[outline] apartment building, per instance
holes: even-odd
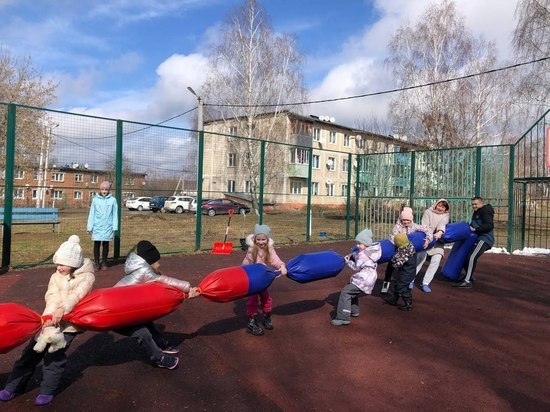
[[[216,120],[205,122],[205,141],[203,179],[203,190],[211,197],[232,194],[241,194],[247,198],[253,189],[260,171],[261,140],[274,141],[281,144],[269,143],[269,148],[265,149],[264,169],[265,173],[264,199],[269,202],[294,206],[304,206],[307,199],[308,168],[312,161],[312,204],[340,206],[345,204],[348,188],[348,171],[355,166],[355,154],[374,153],[398,153],[414,150],[417,146],[405,140],[377,134],[338,124],[335,119],[328,116],[305,116],[290,112],[283,112],[276,115],[268,113],[258,117],[252,126],[238,120]],[[241,129],[244,125],[252,129],[258,140],[247,140],[234,137],[248,134]]]
[[[15,207],[46,207],[69,208],[89,207],[92,199],[99,191],[99,184],[105,180],[112,180],[112,173],[104,170],[91,170],[86,165],[73,164],[60,167],[54,166],[49,168],[43,179],[40,169],[15,169],[14,174],[14,194],[13,203]],[[147,183],[146,174],[124,172],[122,191],[123,199],[141,195]],[[4,200],[4,185],[5,171],[0,172],[0,200]]]

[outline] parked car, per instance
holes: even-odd
[[[149,205],[150,205],[150,210],[151,210],[155,213],[159,211],[163,212],[166,210],[164,209],[165,201],[170,197],[166,195],[157,195],[152,198]]]
[[[130,210],[136,210],[140,211],[145,210],[149,210],[151,197],[138,197],[136,198],[130,199],[126,201],[125,206]]]
[[[190,205],[194,198],[190,196],[172,196],[165,200],[164,208],[166,212],[182,213],[190,210]]]
[[[210,216],[214,216],[217,214],[228,214],[230,209],[237,213],[242,214],[250,212],[250,208],[243,204],[227,199],[214,199],[204,202],[201,207],[202,214],[207,214]]]

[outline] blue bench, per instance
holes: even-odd
[[[14,207],[12,210],[12,225],[46,224],[52,224],[52,231],[55,231],[56,227],[59,233],[59,225],[60,223],[57,208],[47,208],[25,207]],[[4,208],[0,206],[0,222],[4,222]]]

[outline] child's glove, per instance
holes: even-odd
[[[200,295],[200,290],[196,287],[191,287],[188,296],[190,298],[194,298]]]

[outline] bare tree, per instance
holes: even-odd
[[[286,142],[285,127],[282,122],[284,112],[290,110],[299,111],[298,107],[287,106],[285,102],[298,102],[306,100],[307,96],[303,85],[302,60],[293,38],[273,32],[266,10],[255,0],[245,0],[242,5],[235,10],[220,30],[219,42],[212,47],[210,55],[211,70],[203,92],[205,99],[206,119],[222,120],[228,127],[236,127],[237,135],[249,138],[255,138],[266,141],[267,162],[264,171],[264,183],[266,187],[280,177],[284,161],[288,155],[288,148],[272,142]],[[253,209],[257,211],[260,180],[260,142],[250,139],[231,139],[231,144],[237,154],[240,177],[250,182],[250,191]]]
[[[430,5],[414,26],[407,22],[398,29],[388,45],[389,55],[387,62],[398,85],[403,87],[431,83],[435,84],[402,92],[390,104],[390,115],[396,128],[418,142],[433,147],[458,147],[499,141],[506,132],[502,127],[504,123],[499,123],[498,112],[506,103],[501,95],[506,83],[504,76],[485,75],[452,82],[444,82],[449,79],[483,71],[494,67],[496,63],[496,47],[494,43],[473,36],[464,25],[464,18],[457,13],[454,2],[447,0]]]
[[[519,0],[516,10],[517,24],[514,31],[513,44],[517,57],[523,60],[546,57],[550,56],[550,0]],[[518,94],[523,97],[523,102],[532,107],[535,106],[536,115],[548,107],[548,95],[550,91],[550,64],[547,60],[536,64],[526,70],[521,70],[521,80],[518,90]]]
[[[50,81],[44,79],[37,69],[33,66],[30,58],[18,59],[13,57],[7,52],[0,48],[0,102],[9,103],[16,103],[29,106],[40,107],[45,107],[53,102],[57,85]],[[41,140],[50,132],[49,123],[45,111],[24,108],[17,111],[16,146],[16,162],[19,167],[25,167],[36,163],[40,152],[40,146],[35,143]],[[5,114],[6,106],[0,106],[1,115],[0,120],[0,152],[4,155],[0,157],[0,165],[4,168],[7,120]]]

